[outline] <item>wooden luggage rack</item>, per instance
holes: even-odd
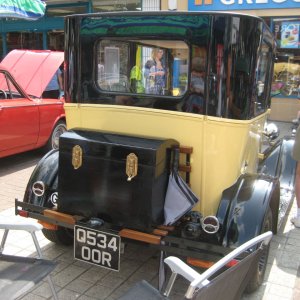
[[[176,228],[173,226],[158,225],[156,229],[154,229],[152,233],[145,233],[134,230],[128,229],[123,229],[118,233],[121,237],[135,240],[152,244],[160,245],[162,237],[167,236],[169,232],[173,231]],[[191,156],[193,152],[193,148],[188,146],[180,146],[179,149],[180,156],[179,171],[184,174],[185,179],[186,183],[190,186],[190,174],[192,170],[190,162]],[[182,155],[186,156],[182,161]]]

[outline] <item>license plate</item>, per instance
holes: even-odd
[[[121,241],[120,236],[109,233],[96,230],[89,228],[83,227],[75,224],[74,231],[74,258],[83,261],[106,268],[115,271],[119,271],[120,267],[120,243]]]

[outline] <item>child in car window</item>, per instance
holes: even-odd
[[[205,85],[204,83],[205,67],[204,69],[205,64],[203,59],[199,57],[194,57],[192,61],[191,83],[190,84],[190,95],[182,107],[183,111],[201,114],[204,112],[204,89]]]

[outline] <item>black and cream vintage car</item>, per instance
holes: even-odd
[[[291,157],[293,138],[279,138],[276,129],[267,124],[275,47],[275,41],[269,29],[262,19],[247,15],[224,13],[160,12],[122,12],[68,16],[65,21],[65,107],[68,130],[61,136],[59,150],[50,152],[38,163],[29,181],[23,201],[16,200],[16,214],[37,219],[44,225],[43,233],[51,241],[64,244],[74,244],[76,258],[115,270],[120,270],[120,244],[135,241],[153,246],[167,253],[186,257],[189,263],[199,266],[215,261],[234,248],[265,231],[271,230],[276,233],[293,196],[295,164]],[[262,283],[268,255],[267,247],[253,275],[249,280],[247,291],[253,291]],[[166,210],[166,197],[170,188],[170,178],[174,177],[184,198],[188,193],[193,199],[189,206],[181,205],[179,196],[173,191]],[[166,211],[172,215],[167,221]]]

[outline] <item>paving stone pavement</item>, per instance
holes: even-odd
[[[116,299],[133,284],[139,280],[144,279],[157,286],[158,282],[158,270],[159,254],[151,247],[132,244],[126,245],[124,253],[121,258],[121,272],[114,272],[81,262],[73,259],[73,248],[69,247],[59,246],[45,239],[42,233],[38,233],[38,238],[44,257],[48,259],[55,260],[58,264],[56,268],[52,273],[52,277],[60,300],[74,299],[87,300],[103,299],[110,300]],[[273,300],[282,299],[299,300],[300,290],[300,258],[299,254],[300,240],[300,229],[296,229],[287,221],[283,231],[272,238],[270,254],[265,281],[258,291],[250,295],[245,295],[242,300],[252,300],[256,299]],[[4,253],[28,256],[32,256],[36,254],[30,235],[24,232],[10,231]],[[47,282],[42,282],[21,299],[26,300],[34,300],[51,299],[51,293]],[[171,300],[182,299],[183,293],[186,289],[188,284],[185,280],[180,280],[176,284]],[[14,216],[14,207],[0,212],[0,217],[2,220],[15,218],[16,222],[23,218]],[[291,214],[296,210],[295,205],[292,206]]]
[[[157,286],[159,257],[158,253],[152,247],[133,244],[126,245],[124,253],[121,257],[121,272],[114,272],[97,267],[73,259],[73,247],[59,246],[47,240],[40,232],[38,236],[44,257],[57,261],[58,265],[52,273],[52,277],[60,300],[70,300],[74,299],[87,300],[111,300],[116,299],[133,284],[139,280],[144,279]],[[259,290],[252,294],[243,296],[243,300],[300,300],[300,230],[294,227],[289,220],[296,210],[296,205],[294,201],[280,232],[272,240],[269,260],[265,280]],[[14,197],[22,198],[27,182],[37,162],[42,156],[41,151],[33,151],[25,154],[18,155],[0,160],[0,218],[20,220],[22,218],[14,216]],[[12,231],[9,235],[4,253],[31,256],[35,255],[35,249],[29,234],[22,232]],[[47,282],[43,281],[21,299],[26,300],[37,300],[52,299],[50,290]],[[170,299],[181,299],[187,285],[186,280],[178,280]],[[4,232],[0,232],[1,237]]]

